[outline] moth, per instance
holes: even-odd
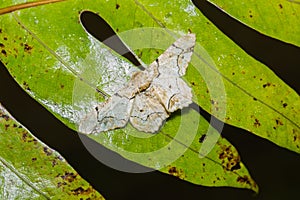
[[[96,133],[125,127],[129,121],[133,127],[140,131],[151,133],[157,133],[172,112],[185,107],[192,103],[192,90],[184,81],[181,77],[185,74],[192,55],[195,44],[195,34],[187,34],[177,40],[162,54],[144,70],[134,73],[127,84],[104,102],[94,107],[92,111],[83,118],[79,125],[79,131],[87,134]]]

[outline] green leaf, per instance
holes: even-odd
[[[78,199],[83,198],[104,199],[98,192],[93,189],[91,185],[81,178],[75,170],[69,166],[67,162],[56,152],[48,147],[37,139],[24,127],[13,118],[0,103],[0,146],[1,150],[0,155],[0,199]]]
[[[300,6],[299,1],[287,0],[281,0],[265,1],[261,0],[255,1],[233,1],[213,0],[209,0],[214,4],[222,10],[230,15],[236,19],[242,22],[256,30],[264,34],[278,39],[295,45],[300,47],[300,36],[299,38],[300,30],[300,21],[299,16]]]
[[[299,121],[297,117],[299,113],[299,96],[266,67],[248,55],[222,33],[202,15],[190,1],[178,0],[171,4],[167,4],[161,1],[138,1],[128,0],[119,2],[117,7],[115,2],[98,1],[71,1],[33,8],[6,15],[0,16],[0,27],[1,59],[16,79],[25,89],[31,95],[40,102],[66,124],[75,130],[79,119],[82,115],[78,108],[90,108],[95,99],[95,94],[84,96],[90,87],[83,91],[84,83],[78,83],[78,77],[62,64],[61,59],[70,67],[77,72],[83,73],[83,77],[102,88],[111,86],[113,80],[117,80],[114,84],[122,84],[118,81],[128,79],[123,67],[128,66],[124,60],[111,55],[108,50],[92,38],[88,37],[78,22],[78,13],[84,9],[91,10],[98,13],[119,33],[136,28],[155,27],[164,27],[176,31],[186,33],[190,30],[196,34],[198,44],[191,64],[188,69],[185,79],[194,90],[194,101],[210,113],[230,124],[246,129],[279,145],[299,153]],[[209,129],[207,141],[218,138],[216,130],[209,128],[208,123],[193,110],[185,109],[181,118],[177,113],[168,121],[160,133],[150,138],[142,139],[137,137],[142,135],[129,126],[123,129],[91,136],[100,143],[120,153],[125,157],[153,167],[149,160],[132,156],[131,152],[150,152],[155,149],[163,147],[170,142],[170,137],[176,137],[177,130],[181,133],[178,125],[182,124],[187,136],[179,141],[185,144],[184,139],[190,139],[188,133],[190,129],[196,132],[194,140],[185,153],[179,159],[167,166],[162,166],[162,171],[194,183],[211,186],[229,186],[250,188],[257,191],[257,187],[242,163],[235,148],[221,137],[206,158],[199,158],[198,153],[202,145],[199,140]],[[138,55],[142,55],[144,62],[149,63],[162,52],[143,50],[136,50]],[[172,141],[170,149],[182,150],[184,146]],[[122,38],[129,47],[133,49],[132,38]],[[15,16],[27,29],[26,31],[16,21]],[[60,57],[55,57],[51,51],[55,52]],[[198,127],[192,126],[195,120]],[[74,90],[83,92],[77,92],[74,98]],[[141,35],[139,39],[148,38]],[[225,88],[226,94],[221,94]],[[77,99],[74,104],[73,98]],[[81,101],[77,100],[81,96]]]

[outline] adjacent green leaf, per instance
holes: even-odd
[[[72,168],[68,164],[59,154],[42,143],[37,139],[8,113],[0,104],[0,174],[0,199],[78,199],[83,198],[100,199],[104,199],[98,192],[93,189],[91,185],[81,178],[79,174]]]
[[[299,2],[291,0],[281,0],[265,1],[261,0],[255,1],[237,1],[209,0],[214,4],[222,10],[238,20],[242,22],[256,30],[264,34],[278,39],[295,45],[300,47],[300,36],[299,38],[300,30],[300,17],[299,19],[300,6]]]

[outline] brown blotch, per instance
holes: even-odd
[[[284,108],[286,108],[288,104],[286,103],[284,103],[282,104]]]
[[[275,120],[277,125],[283,125],[283,122],[278,119]]]
[[[116,4],[116,9],[119,9],[120,7],[120,5],[118,4]]]
[[[252,16],[254,15],[249,15],[250,18],[254,17]]]
[[[255,119],[254,126],[257,127],[261,126],[261,124],[258,119]]]
[[[71,173],[67,172],[65,174],[61,176],[62,179],[68,182],[72,182],[76,179],[77,175],[72,172]]]
[[[6,46],[2,43],[0,43],[0,47],[3,48]]]
[[[7,37],[2,38],[6,41],[7,39]]]
[[[203,134],[199,139],[199,143],[201,143],[205,140],[206,136],[206,134]]]
[[[31,51],[33,47],[28,45],[29,44],[24,44],[24,51],[28,53],[31,53]]]
[[[269,83],[263,84],[263,88],[265,88],[271,86],[275,86],[275,85],[268,82]]]
[[[0,29],[0,33],[2,33],[2,29]]]
[[[1,113],[0,114],[0,118],[2,118],[6,121],[10,120],[9,119],[9,116],[5,114]]]
[[[92,192],[93,192],[93,191],[90,187],[86,189],[81,188],[83,187],[79,187],[73,190],[70,191],[75,195],[87,195]]]
[[[5,50],[1,50],[1,53],[5,56],[7,56],[7,54]]]
[[[11,126],[9,124],[5,124],[5,130],[6,130]]]
[[[168,171],[169,173],[169,174],[182,179],[184,178],[183,170],[182,169],[178,170],[176,167],[172,167],[170,166]]]
[[[282,4],[279,4],[279,8],[282,9],[283,8]]]
[[[25,90],[31,91],[31,90],[27,82],[25,81],[24,80],[23,85]]]
[[[46,147],[43,148],[44,153],[48,156],[52,155],[52,153],[51,149],[50,149]]]
[[[36,161],[38,159],[34,157],[35,158],[30,159],[33,161]]]
[[[28,136],[28,132],[23,132],[22,135],[22,139],[25,143],[27,140]]]
[[[191,83],[194,87],[196,85],[195,82],[191,82]]]
[[[63,83],[62,85],[61,83],[60,88],[63,89],[64,87]]]
[[[237,182],[241,183],[245,183],[249,185],[251,185],[251,182],[248,176],[246,175],[242,176],[244,177],[239,177],[237,178]]]
[[[235,152],[233,152],[230,146],[222,145],[221,148],[222,151],[219,155],[219,159],[223,160],[222,161],[222,165],[224,169],[231,171],[237,170],[241,168],[240,163],[241,160],[239,155]]]
[[[256,101],[257,101],[257,98],[254,97],[253,100]]]

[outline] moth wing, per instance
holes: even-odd
[[[121,97],[117,95],[113,95],[111,98],[95,107],[81,122],[79,126],[79,132],[88,134],[93,133],[99,133],[99,132],[111,130],[124,127],[127,123],[129,119],[132,106],[132,101],[124,97]]]
[[[160,104],[159,100],[155,95],[151,89],[141,93],[137,94],[134,101],[130,118],[130,122],[137,130],[145,132],[154,133],[158,131],[165,121],[169,116],[169,115],[165,109],[162,104]]]
[[[160,75],[165,75],[169,77],[172,76],[179,77],[184,75],[188,66],[189,61],[190,62],[192,54],[193,54],[193,49],[195,45],[195,34],[188,34],[183,36],[177,40],[162,54],[151,64],[150,63],[149,69],[153,71],[153,68],[157,67]]]
[[[160,100],[160,101],[168,112],[173,112],[179,109],[181,109],[188,106],[188,105],[192,103],[192,91],[190,87],[180,78],[176,77],[159,77],[153,80],[152,87],[155,88],[156,95]]]

